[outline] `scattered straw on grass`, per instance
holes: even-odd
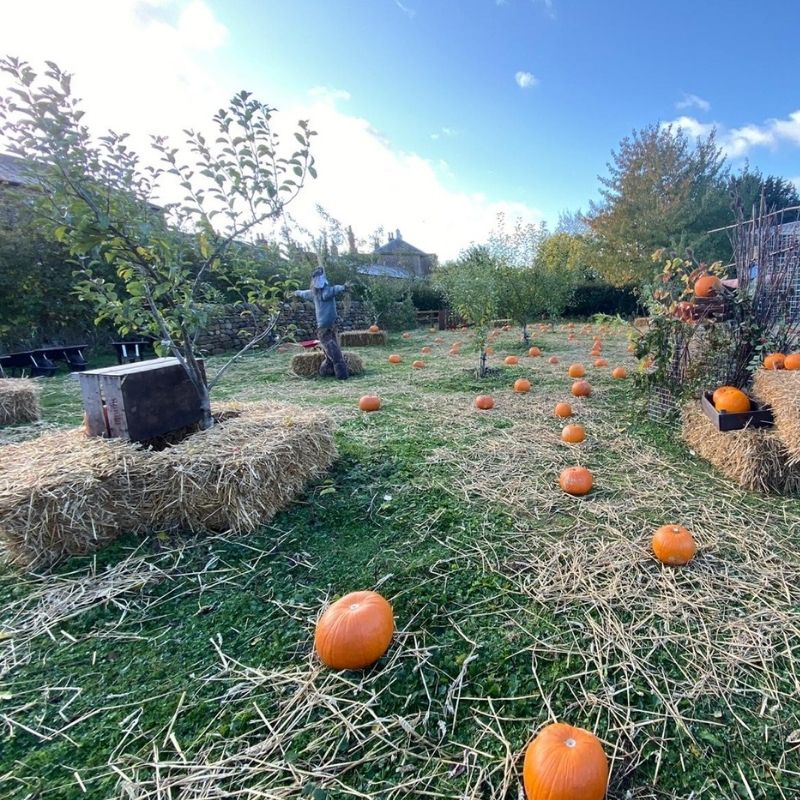
[[[302,377],[310,377],[317,376],[324,359],[324,354],[318,350],[297,354],[292,358],[291,365],[291,371],[296,375]],[[344,352],[343,355],[348,368],[348,372],[352,375],[358,375],[362,374],[364,370],[363,361],[357,354],[350,352]]]
[[[758,369],[754,375],[753,392],[757,399],[772,407],[776,431],[783,443],[789,458],[789,463],[793,465],[800,462],[800,370],[774,370]]]
[[[373,333],[367,330],[355,330],[353,331],[343,331],[339,333],[339,340],[342,347],[385,346],[389,340],[385,331],[381,331]]]
[[[789,495],[796,494],[800,489],[800,467],[789,465],[786,449],[775,429],[765,428],[719,432],[694,400],[683,409],[682,438],[692,449],[741,486],[749,490],[780,493]]]
[[[41,416],[39,401],[39,387],[35,381],[27,379],[0,379],[0,426],[33,422],[39,420]]]

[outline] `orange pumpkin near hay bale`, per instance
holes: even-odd
[[[370,326],[369,325],[368,332],[371,333],[376,333],[380,332],[380,329],[378,325],[374,324]]]
[[[394,633],[394,619],[392,607],[384,597],[373,591],[358,591],[347,594],[328,607],[318,620],[315,628],[314,645],[320,660],[328,667],[340,670],[354,670],[366,668],[381,658],[389,647]]]
[[[768,370],[780,370],[785,368],[785,355],[781,353],[771,353],[764,358],[763,367]]]
[[[565,469],[560,473],[559,480],[559,484],[562,490],[566,493],[575,496],[583,496],[589,493],[593,487],[593,477],[591,472],[587,468],[580,466],[573,466]]]
[[[651,542],[651,546],[656,558],[664,564],[670,566],[684,566],[695,557],[696,551],[696,545],[693,535],[684,526],[673,524],[660,526],[654,533]]]
[[[727,413],[743,413],[751,410],[751,402],[747,395],[738,388],[730,386],[723,386],[714,391],[712,398],[713,404],[717,411]]]
[[[381,407],[381,401],[379,395],[363,395],[359,401],[359,409],[365,412],[373,412],[379,410]]]
[[[606,794],[608,779],[608,760],[600,742],[590,731],[562,723],[551,723],[542,729],[526,750],[523,766],[523,782],[527,800],[603,800]]]
[[[40,387],[35,381],[28,379],[0,379],[0,426],[35,422],[41,418],[41,412],[39,400]]]

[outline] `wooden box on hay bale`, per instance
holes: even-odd
[[[22,424],[36,421],[40,419],[41,415],[39,400],[39,387],[33,380],[18,378],[12,379],[0,379],[0,425]]]
[[[86,418],[87,433],[91,436],[126,439],[135,442],[147,441],[195,424],[202,418],[200,399],[186,372],[176,358],[157,358],[150,360],[108,368],[86,371],[79,375]]]
[[[300,353],[293,357],[291,363],[291,371],[296,375],[300,377],[310,377],[317,376],[324,359],[324,355],[321,350],[312,350],[312,351]],[[350,352],[342,352],[350,375],[359,375],[363,373],[364,369],[362,360],[357,354]]]
[[[782,441],[791,464],[800,463],[800,370],[768,370],[761,368],[754,373],[752,388],[754,396],[771,407],[774,418],[776,432]]]
[[[703,411],[718,431],[725,432],[747,428],[758,428],[771,427],[773,423],[773,417],[771,409],[767,406],[751,401],[751,408],[748,412],[736,413],[719,413],[713,405],[712,392],[704,392],[700,399],[700,404]]]
[[[386,332],[382,331],[374,332],[367,330],[355,330],[351,331],[342,331],[339,335],[339,342],[342,347],[386,346],[388,340]]]
[[[718,430],[701,409],[698,401],[692,401],[683,408],[682,419],[682,437],[685,443],[699,455],[711,463],[722,473],[742,487],[749,490],[792,495],[800,491],[800,466],[789,463],[785,446],[773,428],[748,428],[723,432]]]

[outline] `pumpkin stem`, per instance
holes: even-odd
[[[577,744],[574,738],[567,738],[569,739],[565,740],[565,745],[570,748],[574,748]]]

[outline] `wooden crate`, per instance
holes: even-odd
[[[703,411],[719,431],[724,432],[744,429],[745,427],[754,428],[768,427],[773,425],[773,417],[771,407],[761,405],[751,399],[751,410],[743,413],[719,413],[714,407],[712,400],[712,392],[703,392],[699,403]]]
[[[89,435],[125,439],[136,442],[155,438],[195,423],[201,419],[202,413],[199,397],[187,374],[175,358],[158,358],[145,361],[79,373],[86,419],[86,428]]]

